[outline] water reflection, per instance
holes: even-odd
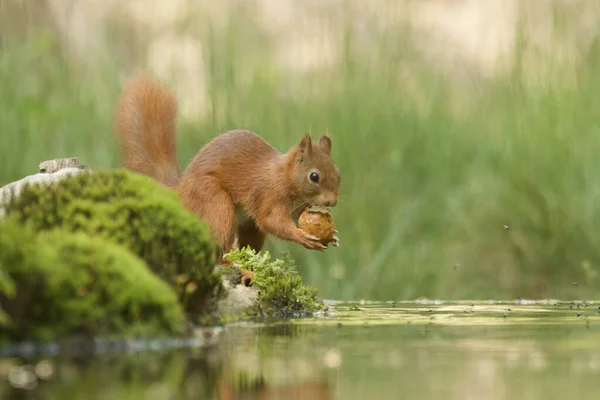
[[[323,362],[301,357],[277,357],[286,347],[284,342],[294,338],[305,337],[315,333],[317,329],[298,326],[280,325],[264,328],[233,328],[223,336],[221,341],[199,348],[164,351],[151,351],[133,354],[107,354],[91,357],[84,355],[65,357],[20,359],[16,358],[6,358],[0,361],[0,399],[144,399],[148,400],[181,399],[261,399],[297,398],[332,399],[329,381],[319,373]],[[294,346],[289,346],[290,351],[295,352]]]
[[[600,371],[600,321],[595,306],[584,323],[566,307],[512,307],[511,323],[492,310],[473,307],[467,316],[460,307],[439,306],[382,308],[375,306],[353,313],[339,313],[333,317],[267,326],[242,325],[229,327],[215,339],[195,348],[161,349],[154,345],[150,350],[128,352],[112,351],[91,357],[82,353],[57,357],[7,358],[0,361],[0,399],[134,399],[157,400],[202,399],[385,399],[408,398],[431,399],[504,399],[517,398],[538,399],[559,398],[596,399],[600,389],[597,375]]]

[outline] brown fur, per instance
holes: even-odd
[[[281,239],[294,241],[310,249],[325,249],[318,239],[297,227],[296,220],[300,212],[310,204],[334,207],[337,202],[340,174],[331,157],[331,139],[325,134],[315,144],[308,133],[285,153],[281,153],[256,133],[245,130],[233,130],[217,136],[200,150],[180,176],[176,158],[175,137],[176,99],[167,89],[147,76],[141,76],[126,85],[115,115],[115,129],[120,145],[124,166],[136,172],[150,176],[176,189],[185,206],[207,221],[225,254],[231,250],[237,236],[239,248],[247,245],[259,252],[264,245],[268,233]],[[319,184],[310,181],[309,174],[314,171],[319,173]]]
[[[162,85],[148,76],[143,75],[129,82],[124,89],[121,99],[117,106],[115,114],[115,133],[119,142],[123,166],[139,173],[153,178],[164,184],[173,187],[177,184],[180,171],[176,156],[175,129],[175,122],[177,110],[177,102],[174,96]]]

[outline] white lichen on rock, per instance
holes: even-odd
[[[48,160],[39,164],[40,172],[32,175],[27,176],[17,181],[8,184],[0,188],[0,217],[3,217],[5,213],[4,206],[13,196],[18,197],[23,187],[28,184],[49,184],[57,181],[71,175],[86,172],[92,171],[85,166],[79,163],[79,159],[75,158],[60,158],[62,159]]]
[[[69,158],[64,158],[49,160],[40,163],[39,168],[39,173],[54,173],[60,170],[71,168],[86,169],[87,167],[85,165],[81,164],[79,158],[75,157],[71,157]]]

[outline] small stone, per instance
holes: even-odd
[[[74,168],[83,169],[87,167],[81,164],[79,158],[75,157],[71,157],[69,158],[64,158],[49,160],[40,163],[39,168],[39,173],[48,173],[50,174],[66,168]]]

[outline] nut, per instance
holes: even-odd
[[[321,243],[325,245],[332,241],[335,233],[335,226],[333,218],[329,210],[323,207],[309,207],[302,212],[298,221],[298,226],[302,229],[319,238]]]

